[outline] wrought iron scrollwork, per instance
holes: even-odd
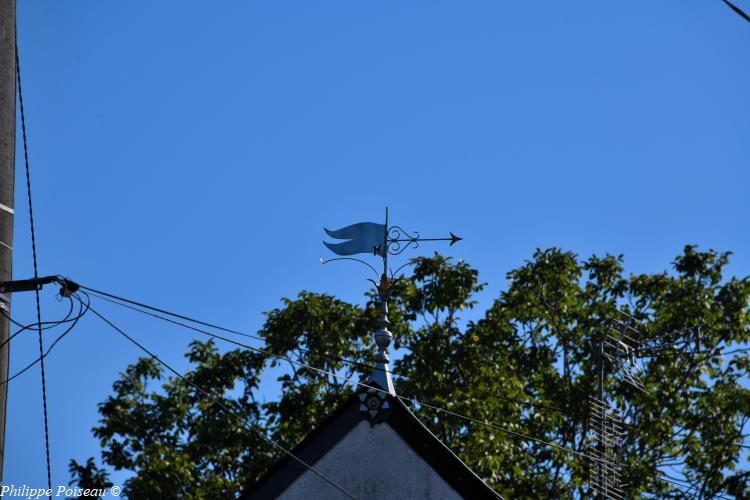
[[[412,234],[401,227],[396,225],[395,225],[388,228],[388,236],[387,240],[388,252],[391,255],[398,255],[410,247],[415,249],[419,247],[420,235],[416,231]]]
[[[386,208],[385,223],[363,222],[353,224],[334,230],[325,229],[326,234],[331,238],[344,241],[333,243],[323,241],[324,245],[335,254],[343,256],[327,260],[321,259],[322,265],[330,262],[347,260],[366,265],[373,273],[376,279],[369,279],[378,290],[379,294],[385,303],[390,292],[390,284],[397,280],[400,272],[409,265],[413,265],[417,261],[411,260],[393,270],[388,264],[388,257],[399,255],[409,248],[417,249],[422,242],[450,242],[451,246],[462,239],[451,232],[448,237],[423,238],[418,231],[411,232],[398,225],[388,226],[388,213]],[[359,254],[370,254],[383,259],[383,269],[382,274],[366,261],[352,256]]]
[[[354,261],[360,263],[366,266],[372,270],[376,277],[380,277],[377,271],[373,266],[366,262],[362,260],[357,258],[347,257],[337,257],[339,258],[327,259],[320,258],[319,262],[323,265],[331,262],[338,261],[345,261],[343,260]]]

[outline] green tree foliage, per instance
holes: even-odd
[[[73,479],[71,480],[70,485],[76,485],[84,490],[102,491],[113,485],[109,480],[107,471],[98,467],[91,456],[84,465],[80,464],[72,459],[69,464],[69,471]],[[101,497],[83,494],[78,498],[99,498]]]
[[[462,319],[484,287],[476,270],[463,261],[456,262],[438,255],[416,259],[413,274],[398,281],[390,313],[397,351],[394,369],[399,394],[583,453],[588,452],[588,397],[596,391],[596,347],[618,309],[640,319],[646,324],[645,342],[677,329],[702,325],[700,338],[674,334],[661,343],[666,346],[643,360],[645,392],[623,382],[615,373],[608,377],[604,392],[629,422],[623,451],[628,497],[678,498],[719,495],[750,496],[750,470],[743,441],[750,409],[748,341],[750,279],[724,278],[729,253],[702,252],[689,245],[674,262],[671,273],[625,275],[621,256],[589,257],[586,261],[555,248],[536,252],[532,259],[507,274],[508,286],[477,321]],[[179,380],[166,377],[154,359],[142,359],[128,368],[114,385],[114,394],[100,405],[101,422],[93,431],[101,441],[103,461],[110,467],[134,472],[124,492],[134,498],[215,498],[235,496],[281,455],[247,427],[251,424],[288,447],[298,442],[353,391],[351,383],[267,355],[241,350],[219,351],[213,341],[195,341],[187,356],[193,367],[186,376],[245,417],[244,421],[216,406]],[[508,498],[582,498],[588,496],[589,463],[581,456],[418,405],[415,414],[489,484]],[[355,381],[366,376],[375,357],[370,334],[377,326],[377,305],[372,294],[363,308],[326,295],[304,292],[268,313],[261,333],[269,350]],[[266,370],[285,365],[279,400],[259,402],[258,385]],[[667,473],[697,488],[689,493],[656,478]]]

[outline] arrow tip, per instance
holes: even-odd
[[[457,236],[451,232],[450,233],[451,241],[450,246],[452,246],[457,242],[462,240],[463,238]]]

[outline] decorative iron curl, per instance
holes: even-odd
[[[380,276],[374,267],[368,263],[362,260],[357,258],[347,257],[338,257],[340,258],[326,259],[320,258],[320,264],[324,265],[330,262],[347,260],[352,261],[358,262],[366,266],[371,269],[377,278],[381,277]]]
[[[398,255],[410,247],[415,249],[419,247],[419,232],[416,231],[411,234],[400,226],[394,225],[389,228],[387,242],[388,253],[391,255]]]
[[[412,265],[416,264],[416,262],[412,260],[411,260],[400,266],[394,271],[393,270],[389,268],[390,276],[390,278],[393,282],[401,276],[397,276],[400,271],[406,267]]]

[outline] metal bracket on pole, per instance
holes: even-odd
[[[48,277],[35,278],[24,280],[17,280],[4,282],[0,282],[0,294],[27,291],[41,290],[44,285],[60,281],[59,276],[46,276]]]

